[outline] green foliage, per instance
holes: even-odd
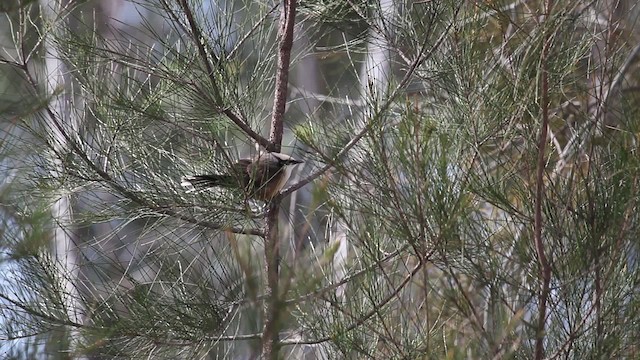
[[[313,175],[305,186],[288,195],[280,214],[278,300],[281,357],[359,358],[534,358],[537,341],[543,341],[546,357],[632,358],[637,355],[638,311],[638,138],[639,133],[634,22],[606,3],[557,2],[550,11],[540,3],[413,1],[398,5],[323,0],[299,2],[283,148],[306,161],[289,185]],[[43,16],[33,2],[2,5],[7,19],[0,56],[2,125],[0,170],[7,180],[0,184],[1,216],[0,340],[34,344],[22,356],[65,353],[112,358],[245,358],[257,356],[266,316],[263,305],[270,297],[265,284],[265,221],[263,204],[228,188],[189,194],[180,187],[181,176],[197,173],[225,173],[238,158],[256,153],[254,134],[267,135],[272,112],[280,41],[277,35],[279,9],[252,2],[226,2],[215,11],[202,2],[130,2],[143,17],[136,23],[116,22],[88,3]],[[55,75],[44,55],[57,53],[63,82],[47,85]],[[549,295],[544,298],[541,254],[547,257],[551,275]],[[544,117],[548,117],[548,139],[538,146]],[[542,329],[537,320],[545,299],[547,306]]]

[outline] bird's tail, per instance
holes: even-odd
[[[205,190],[210,189],[216,187],[234,187],[234,182],[237,188],[237,180],[235,180],[233,176],[227,175],[194,175],[192,176],[186,176],[181,179],[181,186],[187,188],[187,192],[193,192]]]

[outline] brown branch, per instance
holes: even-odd
[[[285,305],[281,298],[280,289],[280,266],[278,216],[281,200],[279,196],[269,201],[266,219],[265,244],[266,300],[264,306],[264,325],[262,339],[262,359],[277,359],[280,345],[279,333],[281,313]],[[296,0],[284,0],[282,8],[278,33],[279,41],[279,48],[273,109],[272,114],[269,145],[265,148],[269,151],[280,152],[283,133],[283,122],[285,114],[291,51],[293,42],[293,30],[295,22]]]
[[[279,240],[278,213],[280,200],[274,200],[268,203],[267,220],[264,254],[265,259],[266,286],[263,318],[264,324],[262,338],[262,359],[277,359],[279,350],[279,323],[281,311],[284,304],[280,297],[279,276],[280,257],[279,250]]]
[[[539,305],[535,351],[535,359],[540,360],[544,358],[544,333],[547,307],[547,303],[550,291],[550,285],[551,269],[545,251],[542,236],[542,203],[544,199],[545,149],[547,142],[549,123],[549,80],[548,59],[551,42],[551,36],[547,28],[543,37],[543,44],[541,58],[541,105],[542,121],[538,143],[538,151],[536,175],[535,203],[534,206],[534,245],[537,255],[540,268],[540,275],[542,279],[542,287],[539,296]],[[546,18],[550,16],[552,4],[552,0],[545,0],[544,9]]]
[[[279,33],[280,40],[279,47],[279,54],[277,66],[276,81],[270,133],[270,146],[267,150],[276,152],[280,151],[283,133],[283,123],[287,97],[288,82],[291,52],[293,44],[293,31],[295,22],[296,0],[285,0],[283,9],[281,13]]]

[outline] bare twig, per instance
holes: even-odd
[[[547,303],[550,291],[550,285],[551,269],[545,251],[542,236],[542,203],[544,199],[545,150],[547,142],[549,125],[549,80],[548,59],[552,38],[551,40],[550,30],[546,29],[542,40],[543,44],[541,58],[541,105],[542,121],[538,143],[538,151],[536,175],[535,203],[534,206],[534,243],[540,267],[540,275],[542,280],[541,289],[539,296],[539,305],[535,351],[535,359],[541,360],[544,356],[544,332],[546,317]],[[550,16],[552,5],[552,0],[546,0],[544,6],[544,11],[547,17]]]

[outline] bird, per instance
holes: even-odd
[[[231,166],[231,172],[226,174],[210,174],[186,176],[182,178],[181,185],[189,189],[188,192],[205,190],[217,187],[242,190],[250,198],[266,201],[273,199],[280,191],[284,186],[291,174],[292,166],[303,162],[283,153],[273,152],[263,152],[252,158],[246,158],[240,159]]]

